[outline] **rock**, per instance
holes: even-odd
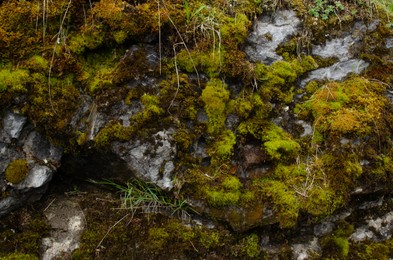
[[[336,225],[332,222],[328,221],[322,221],[324,222],[315,225],[313,229],[314,235],[318,237],[321,237],[332,232],[335,226]]]
[[[7,214],[14,209],[39,199],[45,191],[48,183],[51,179],[54,171],[60,166],[60,162],[62,155],[62,149],[54,146],[45,138],[40,134],[34,130],[32,126],[28,124],[26,118],[12,112],[7,112],[2,120],[3,124],[0,130],[0,134],[2,142],[0,142],[0,190],[7,196],[0,198],[0,216]],[[10,163],[16,159],[27,160],[29,167],[29,172],[26,178],[17,184],[7,183],[4,173]]]
[[[377,242],[384,241],[391,238],[393,233],[393,211],[392,211],[380,217],[378,216],[371,218],[366,221],[366,225],[360,226],[362,227],[357,228],[350,238],[352,241],[357,242],[363,241],[367,239]]]
[[[10,142],[11,139],[18,139],[24,126],[27,120],[27,118],[18,114],[11,112],[7,112],[2,121],[3,123],[3,127],[1,133],[0,132],[1,141],[6,142]]]
[[[350,73],[359,74],[365,70],[369,65],[369,63],[360,59],[351,59],[346,61],[341,61],[330,66],[325,68],[321,68],[313,71],[309,73],[308,77],[301,81],[300,86],[303,87],[310,81],[313,80],[339,81],[345,79]]]
[[[318,45],[313,47],[312,52],[313,55],[319,56],[323,58],[329,58],[334,57],[338,59],[340,61],[346,61],[353,57],[352,53],[350,52],[351,46],[355,44],[356,39],[353,39],[350,35],[343,38],[331,39],[333,40],[327,41],[325,45]]]
[[[393,47],[393,38],[387,38],[386,41],[385,47],[388,49],[392,49]]]
[[[250,145],[245,145],[242,150],[242,157],[243,157],[242,161],[242,165],[244,169],[260,164],[261,164],[267,159],[266,155],[262,152],[261,147],[257,145],[252,145],[248,144]]]
[[[296,244],[292,245],[292,250],[294,259],[299,260],[303,260],[308,259],[311,257],[315,258],[316,256],[320,256],[322,251],[318,241],[318,238],[315,237],[307,243],[301,244]]]
[[[24,141],[23,150],[27,158],[33,160],[37,160],[41,161],[45,164],[58,164],[61,158],[63,152],[61,148],[53,146],[49,141],[36,131],[32,131],[28,136],[26,140]]]
[[[128,168],[139,178],[153,183],[160,187],[160,188],[170,190],[173,186],[171,175],[174,169],[174,160],[176,152],[176,148],[172,143],[172,134],[175,132],[171,129],[158,132],[152,136],[153,142],[143,142],[139,140],[127,142],[112,142],[112,151],[127,163]]]
[[[51,180],[53,171],[46,166],[37,165],[32,169],[30,170],[28,175],[25,180],[24,180],[20,183],[16,185],[12,185],[17,189],[36,188],[43,186]]]
[[[71,253],[79,247],[81,233],[82,233],[85,227],[85,223],[84,214],[76,201],[71,198],[65,197],[57,197],[54,201],[46,210],[44,213],[52,230],[49,237],[44,238],[42,242],[43,251],[42,258],[43,260],[71,258]]]
[[[304,130],[303,129],[303,133],[299,136],[302,137],[309,136],[313,134],[313,129],[310,123],[306,122],[302,120],[297,120],[295,123],[298,125],[302,126]]]
[[[295,11],[289,10],[279,10],[270,15],[263,16],[256,21],[253,30],[247,40],[248,44],[245,49],[246,52],[251,61],[256,62],[261,62],[266,64],[270,64],[283,58],[276,53],[277,47],[291,36],[296,34],[298,32],[298,28],[300,24],[300,19],[296,17]]]

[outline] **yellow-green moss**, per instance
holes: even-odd
[[[131,139],[133,132],[134,134],[133,128],[129,127],[125,127],[120,124],[121,123],[115,122],[110,122],[109,124],[102,129],[101,129],[97,135],[94,140],[97,146],[100,147],[105,147],[109,145],[112,141],[127,141]]]
[[[213,150],[212,155],[224,160],[230,158],[230,157],[233,153],[234,146],[236,143],[236,138],[235,134],[231,131],[230,130],[226,130],[222,132],[218,138],[218,139],[213,145]]]
[[[272,205],[277,215],[277,218],[279,222],[281,227],[286,228],[292,227],[296,225],[300,207],[300,202],[297,198],[296,194],[293,188],[287,186],[283,183],[278,181],[272,180],[266,180],[261,183],[262,191],[266,199],[267,197]]]
[[[363,78],[356,77],[340,83],[329,83],[317,90],[310,100],[305,103],[304,107],[312,112],[315,122],[315,128],[322,133],[327,132],[338,135],[350,133],[355,133],[358,135],[368,135],[376,129],[374,127],[377,122],[383,125],[383,112],[389,103],[387,99],[384,95],[385,88],[381,83],[373,82]]]
[[[12,161],[8,166],[5,172],[5,177],[7,181],[13,184],[17,184],[21,182],[28,176],[29,170],[28,162],[26,160],[22,159],[19,159]]]
[[[269,155],[274,159],[282,159],[284,155],[289,158],[294,158],[300,150],[300,146],[297,142],[292,139],[290,135],[281,128],[274,124],[271,124],[268,129],[265,130],[262,139],[265,143],[263,145]]]
[[[205,105],[205,109],[207,114],[209,118],[208,129],[207,129],[210,134],[218,134],[224,127],[225,122],[227,113],[226,112],[226,104],[229,99],[229,93],[226,88],[226,86],[221,80],[215,79],[208,82],[205,88],[202,93],[201,98]]]

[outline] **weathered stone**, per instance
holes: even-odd
[[[78,203],[69,198],[63,197],[55,199],[54,203],[51,204],[44,213],[52,230],[49,237],[44,238],[42,242],[43,250],[42,258],[43,260],[71,258],[71,253],[79,247],[81,233],[83,232],[85,225],[84,213],[82,212]]]
[[[25,124],[26,124],[27,118],[18,114],[11,112],[7,112],[3,118],[2,123],[3,127],[1,131],[0,132],[0,140],[4,142],[8,143],[12,140],[10,139],[15,139],[19,138],[20,135]]]
[[[318,241],[318,238],[314,237],[313,239],[306,243],[302,244],[296,244],[292,245],[292,248],[294,259],[298,260],[302,260],[309,259],[311,257],[315,258],[320,255],[322,251]]]
[[[276,53],[277,47],[291,36],[296,34],[298,32],[298,28],[300,24],[300,19],[296,17],[295,11],[285,10],[280,10],[270,15],[262,16],[255,24],[253,30],[248,38],[248,44],[245,49],[245,50],[251,61],[270,64],[283,58]]]
[[[12,185],[17,189],[36,188],[40,187],[44,185],[50,181],[52,177],[53,171],[46,166],[37,165],[32,168],[29,172],[28,176],[20,183],[16,185]]]
[[[343,38],[332,39],[332,40],[326,42],[325,45],[318,45],[313,47],[312,52],[313,55],[319,56],[323,58],[329,58],[334,57],[338,59],[340,61],[346,61],[353,57],[352,53],[350,52],[351,48],[351,46],[355,43],[356,39],[354,39],[349,35]]]
[[[139,140],[127,142],[116,142],[112,143],[112,151],[127,163],[128,167],[137,177],[155,184],[161,188],[170,190],[173,186],[171,175],[174,169],[174,157],[176,153],[176,149],[174,145],[172,145],[172,135],[174,131],[170,129],[171,130],[164,130],[157,133],[152,136],[154,142],[142,142]]]
[[[330,66],[325,68],[321,68],[313,71],[309,73],[308,77],[301,81],[300,86],[303,87],[310,81],[313,80],[340,81],[344,79],[352,73],[359,74],[365,70],[369,66],[368,62],[358,59],[351,59],[346,61],[341,61]]]
[[[242,152],[243,156],[242,162],[243,168],[247,169],[248,168],[251,166],[257,165],[262,163],[266,160],[266,156],[262,151],[260,146],[254,145],[245,145]]]
[[[32,131],[28,136],[24,143],[23,150],[25,153],[27,158],[35,160],[40,160],[45,163],[45,164],[49,162],[53,163],[57,163],[60,161],[62,154],[62,148],[56,147],[49,143],[49,141],[36,131]]]
[[[33,130],[32,126],[26,123],[26,118],[17,114],[8,111],[2,121],[3,123],[0,134],[5,142],[0,142],[0,189],[7,195],[0,200],[0,216],[8,213],[12,210],[40,198],[47,188],[47,184],[52,178],[53,171],[60,166],[60,160],[62,156],[62,149],[54,146],[45,138],[40,134]],[[18,184],[13,184],[6,182],[4,172],[10,163],[16,159],[20,159],[28,161],[30,171],[26,178]],[[17,140],[11,143],[11,139]]]

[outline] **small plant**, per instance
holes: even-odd
[[[320,0],[315,0],[313,5],[309,10],[309,14],[317,18],[321,18],[323,20],[328,20],[331,15],[335,14],[339,11],[343,11],[345,8],[341,1]]]
[[[170,210],[173,214],[178,213],[182,217],[188,217],[187,209],[197,214],[197,212],[191,208],[190,208],[186,200],[177,200],[179,199],[172,200],[165,195],[158,187],[154,186],[150,183],[134,179],[133,181],[128,183],[125,185],[118,184],[114,182],[109,180],[97,181],[91,180],[92,183],[111,186],[118,190],[122,194],[121,197],[122,208],[131,210],[134,213],[139,210],[145,213],[158,213]]]

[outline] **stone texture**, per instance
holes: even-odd
[[[8,196],[0,198],[0,216],[4,215],[15,209],[28,203],[39,199],[45,191],[48,183],[51,179],[54,172],[60,165],[60,161],[62,156],[62,149],[54,146],[43,136],[34,130],[32,126],[28,124],[26,118],[18,114],[8,111],[2,119],[2,127],[0,131],[1,142],[0,143],[0,190]],[[27,160],[30,170],[28,176],[20,183],[15,185],[6,182],[4,173],[10,162],[17,159],[22,159]]]
[[[300,20],[296,15],[294,11],[286,10],[280,10],[270,15],[261,16],[255,24],[253,30],[247,40],[248,44],[245,49],[246,52],[251,61],[256,62],[261,62],[266,64],[270,64],[283,58],[276,53],[277,47],[291,36],[295,35],[299,31]]]
[[[127,163],[128,168],[136,175],[134,176],[153,183],[163,189],[171,189],[173,186],[171,175],[174,169],[174,160],[176,152],[176,148],[172,143],[172,134],[175,132],[171,129],[158,132],[152,136],[153,141],[149,142],[148,141],[144,142],[137,140],[126,142],[116,142],[112,143],[112,151]]]

